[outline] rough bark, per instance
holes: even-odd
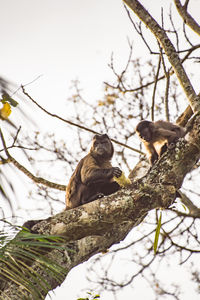
[[[51,258],[63,267],[66,271],[62,280],[58,281],[42,268],[40,268],[38,262],[33,262],[31,267],[47,280],[50,286],[49,290],[53,289],[62,283],[70,270],[75,266],[85,261],[95,254],[98,253],[123,240],[131,229],[141,223],[150,210],[161,207],[165,208],[171,205],[176,197],[176,191],[180,188],[187,173],[191,171],[193,167],[200,157],[200,119],[198,112],[200,109],[200,96],[196,94],[174,47],[165,32],[149,14],[139,2],[135,0],[123,0],[137,15],[152,32],[161,44],[174,70],[187,97],[193,112],[197,113],[190,133],[186,138],[179,141],[174,149],[167,152],[161,158],[145,175],[146,167],[138,168],[132,172],[131,177],[134,181],[128,188],[123,189],[112,195],[74,209],[62,212],[45,220],[40,221],[31,228],[41,234],[55,234],[64,236],[66,249],[47,251],[46,256]],[[19,289],[23,289],[12,281],[0,282],[0,299],[11,299],[15,300],[19,299]],[[33,299],[27,290],[22,290],[28,299]],[[140,177],[137,181],[134,172]],[[40,291],[40,285],[34,287]],[[42,292],[44,298],[48,292]],[[1,261],[0,269],[4,267]]]
[[[136,170],[141,179],[135,180],[128,188],[123,189],[112,195],[68,211],[64,211],[45,220],[40,221],[31,228],[41,234],[57,234],[65,237],[66,245],[66,250],[55,250],[49,251],[46,255],[65,268],[67,274],[75,266],[85,261],[95,254],[98,253],[123,240],[131,229],[141,223],[150,210],[161,207],[167,207],[172,204],[176,196],[176,190],[180,188],[186,174],[191,171],[194,165],[200,157],[200,118],[198,115],[193,124],[193,128],[185,140],[181,139],[177,144],[175,149],[167,151],[161,158],[152,168],[148,170],[146,175],[142,177]],[[19,287],[14,283],[9,281],[5,284],[0,284],[1,290],[0,295],[2,299],[19,299]],[[65,280],[65,275],[61,282],[52,277],[40,267],[35,261],[31,267],[47,280],[51,287],[50,291],[59,285]],[[34,299],[25,289],[23,294],[27,295],[27,299]],[[43,292],[44,299],[47,294]],[[40,290],[40,285],[35,287]],[[0,263],[0,268],[4,266]],[[134,178],[134,174],[132,174],[132,179]]]

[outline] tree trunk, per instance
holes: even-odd
[[[184,139],[179,140],[174,150],[168,150],[154,166],[147,171],[146,175],[138,179],[135,178],[133,170],[131,177],[133,181],[131,185],[123,189],[112,195],[76,208],[62,212],[45,220],[40,221],[32,227],[32,230],[40,234],[60,235],[64,237],[66,242],[65,245],[66,249],[49,251],[45,254],[63,267],[66,271],[62,280],[57,280],[42,268],[40,268],[39,262],[34,262],[31,267],[47,281],[50,286],[49,291],[55,288],[65,280],[65,277],[72,268],[85,261],[95,254],[105,250],[124,239],[131,229],[141,223],[150,210],[161,207],[166,208],[171,205],[176,197],[176,192],[181,186],[186,174],[191,171],[196,162],[200,157],[200,118],[198,115],[194,121],[193,128],[188,136]],[[7,283],[0,281],[1,292],[0,293],[1,299],[19,299],[19,289],[23,289],[8,279]],[[23,291],[28,299],[33,299],[32,295],[24,289]],[[40,285],[35,284],[35,289],[41,290]],[[44,299],[48,292],[42,292]],[[0,268],[4,267],[3,263],[0,263]],[[136,175],[140,173],[137,170]]]

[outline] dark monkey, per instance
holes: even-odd
[[[119,177],[121,176],[122,172],[118,167],[112,167],[110,161],[114,153],[114,149],[110,139],[106,134],[101,135],[95,135],[93,139],[92,144],[90,151],[78,164],[70,180],[66,190],[66,209],[73,208],[92,201],[105,195],[109,195],[115,192],[121,188],[113,179],[114,176]]]
[[[160,120],[160,121],[153,122],[144,120],[139,123],[136,128],[137,133],[141,139],[146,149],[151,165],[168,149],[166,148],[173,149],[177,140],[185,135],[185,130],[181,127],[172,123],[165,121]]]

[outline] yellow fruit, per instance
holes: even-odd
[[[9,103],[7,102],[5,103],[4,103],[2,108],[0,110],[0,115],[3,119],[7,119],[11,112],[11,107]]]
[[[121,176],[119,178],[115,177],[114,176],[114,180],[122,187],[125,187],[129,185],[130,183],[131,185],[131,180],[125,176],[124,172],[122,172]]]

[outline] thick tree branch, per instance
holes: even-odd
[[[31,229],[40,234],[57,234],[63,236],[66,240],[66,250],[56,250],[50,251],[46,254],[66,269],[66,275],[75,266],[97,253],[124,239],[128,232],[135,226],[139,225],[150,210],[160,207],[167,207],[172,203],[176,196],[176,190],[180,188],[186,174],[191,171],[195,163],[200,157],[200,117],[197,116],[193,124],[193,128],[186,141],[181,139],[177,144],[176,148],[165,153],[161,158],[148,172],[145,176],[135,181],[127,188],[121,190],[114,194],[76,208],[62,212],[52,217],[45,220],[39,221]],[[52,289],[62,283],[48,274],[35,262],[31,267],[47,280]],[[1,289],[0,297],[6,295],[12,299],[17,299],[17,286],[12,282],[7,282]],[[31,295],[24,291],[27,295],[31,300]],[[41,289],[38,285],[36,288]]]
[[[125,0],[124,1],[134,12],[151,31],[159,42],[164,50],[168,58],[181,85],[193,111],[194,112],[198,112],[200,109],[200,97],[196,94],[190,81],[183,67],[180,59],[176,50],[167,35],[165,31],[148,12],[141,4],[138,0]]]

